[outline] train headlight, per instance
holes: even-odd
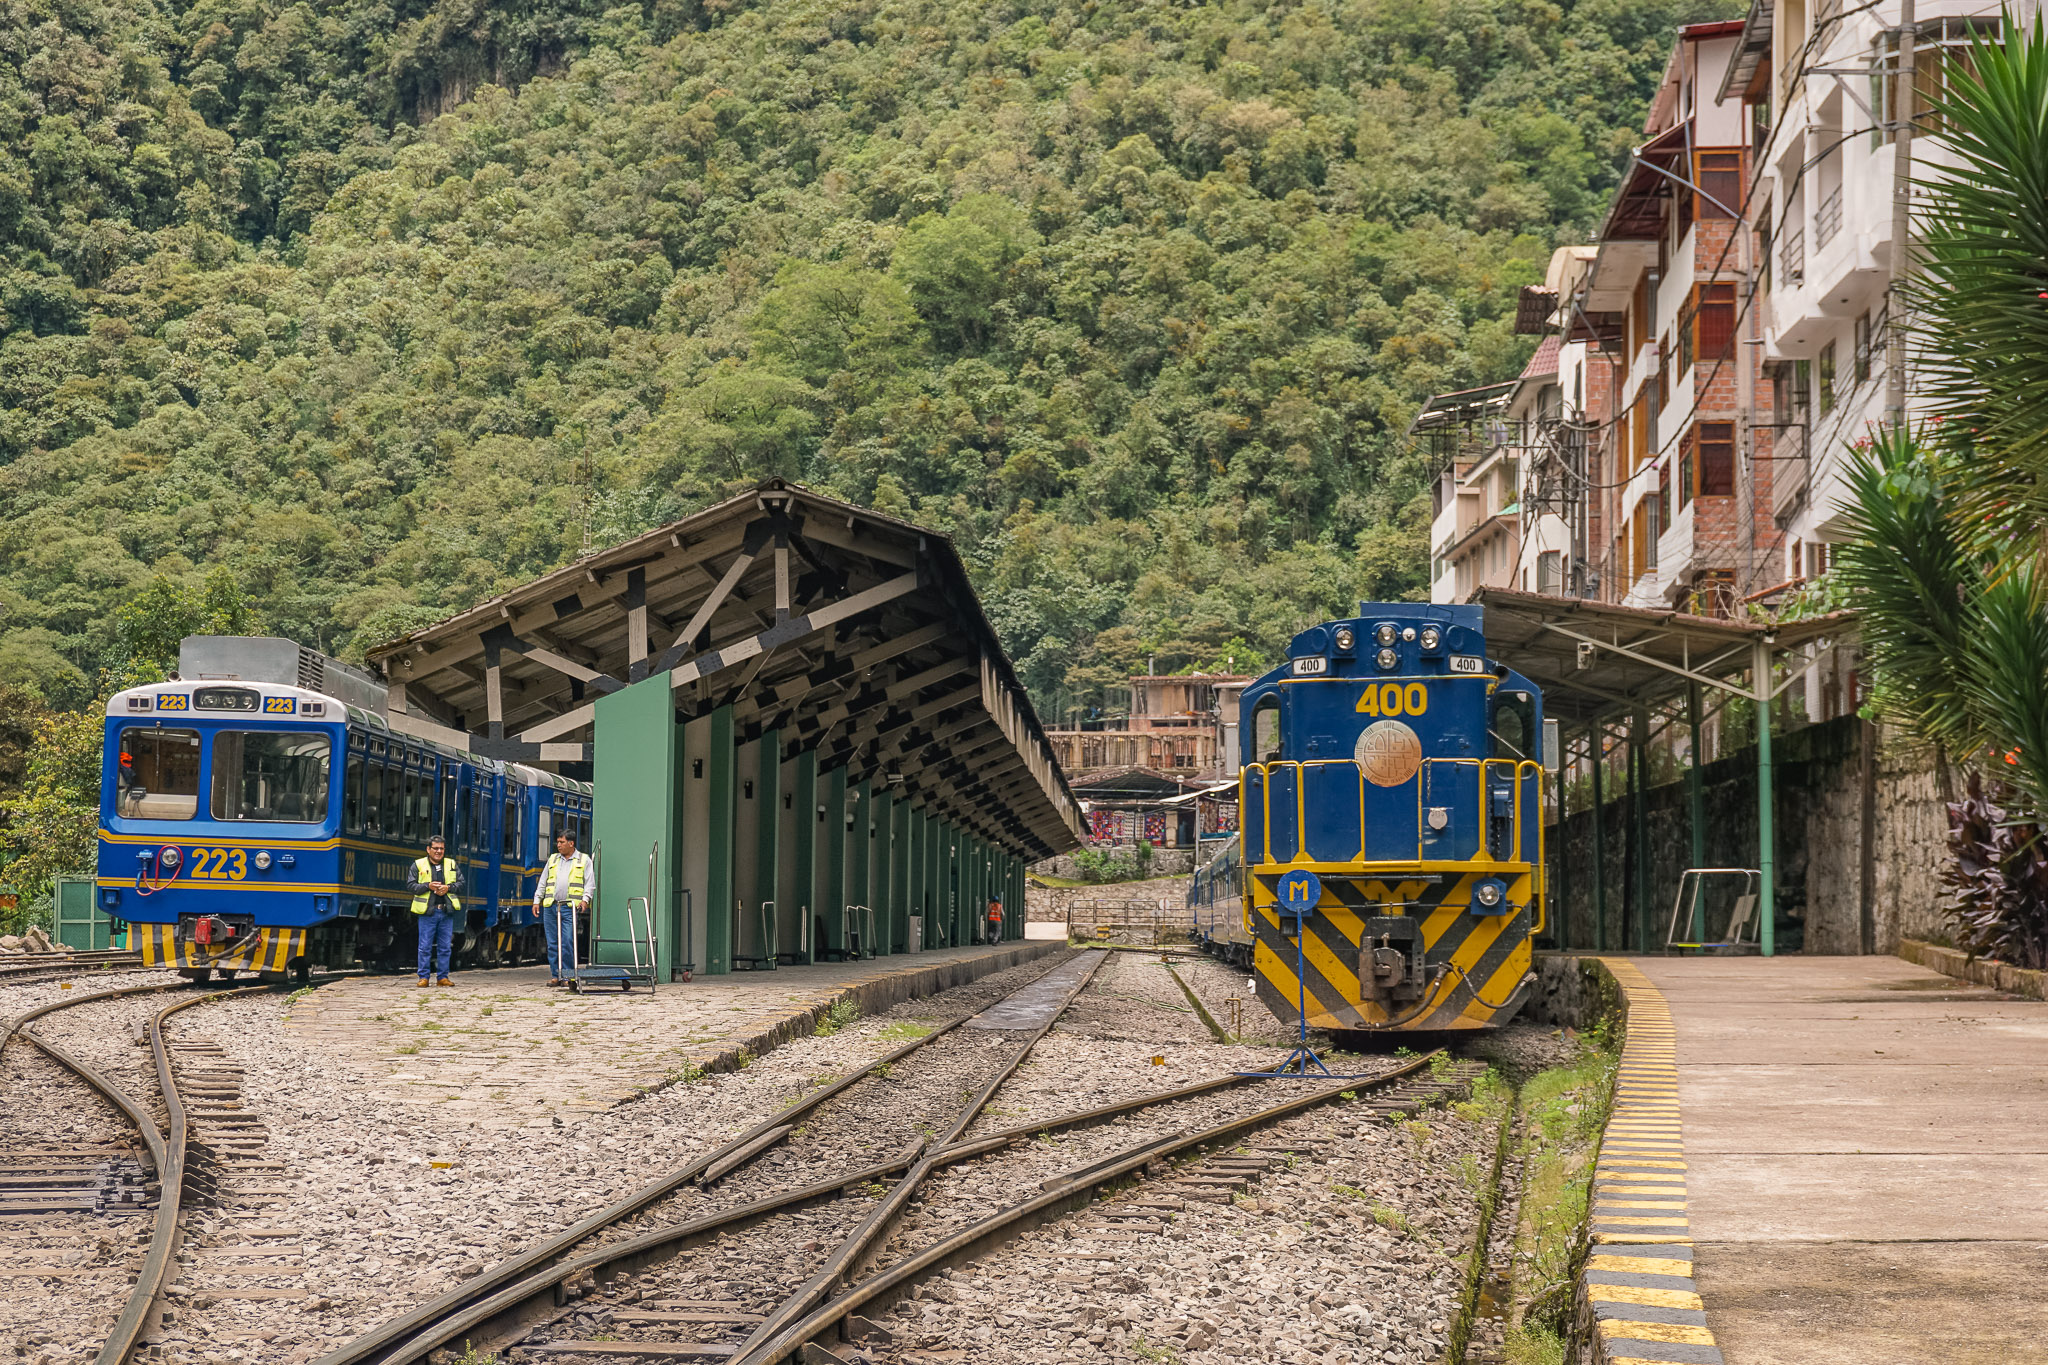
[[[1501,907],[1505,899],[1505,886],[1500,880],[1488,878],[1477,882],[1473,889],[1474,904],[1485,912],[1492,912]]]
[[[1390,648],[1382,648],[1377,652],[1376,661],[1379,667],[1384,670],[1391,670],[1396,666],[1398,659],[1396,652]]]
[[[1391,624],[1382,624],[1376,630],[1375,637],[1378,644],[1382,646],[1392,646],[1398,638],[1398,630]]]
[[[1335,643],[1338,650],[1348,652],[1355,646],[1355,634],[1349,627],[1341,626],[1336,629],[1334,635]]]
[[[1441,634],[1436,626],[1427,626],[1422,629],[1419,642],[1422,649],[1426,651],[1433,651],[1441,645]]]
[[[253,860],[256,867],[260,870],[268,870],[272,864],[272,855],[266,850],[256,852]]]

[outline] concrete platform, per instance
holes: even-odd
[[[713,1072],[733,1068],[743,1052],[757,1055],[811,1032],[817,1018],[841,1000],[853,999],[865,1014],[966,983],[1015,965],[1067,951],[1064,942],[1033,941],[953,948],[860,961],[703,977],[646,991],[579,994],[547,987],[545,967],[457,973],[452,987],[419,989],[411,975],[351,977],[321,986],[293,1002],[285,1026],[310,1045],[335,1051],[383,1078],[372,1090],[379,1099],[436,1105],[488,1128],[551,1124],[557,1112],[605,1109],[668,1083],[690,1070]],[[516,1090],[518,1107],[505,1103]]]
[[[1872,1365],[1876,1362],[1937,1362],[1972,1365],[2048,1359],[2048,1304],[2038,1289],[2048,1268],[2048,1004],[1962,984],[1893,958],[1788,958],[1770,959],[1609,959],[1644,1023],[1644,1050],[1624,1067],[1615,1123],[1603,1148],[1600,1205],[1614,1216],[1625,1202],[1667,1210],[1649,1216],[1680,1220],[1657,1236],[1690,1244],[1691,1272],[1708,1331],[1656,1333],[1679,1351],[1635,1341],[1609,1358],[1728,1362],[1732,1365]],[[1660,1192],[1641,1182],[1654,1173],[1666,1175]],[[1621,1262],[1625,1248],[1595,1247]]]

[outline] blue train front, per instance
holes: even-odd
[[[1287,662],[1246,688],[1241,697],[1240,837],[1226,854],[1241,866],[1238,926],[1204,934],[1214,949],[1251,965],[1259,997],[1275,1015],[1292,1024],[1299,1017],[1296,943],[1277,901],[1280,877],[1294,869],[1313,871],[1323,887],[1303,943],[1308,1024],[1333,1031],[1470,1029],[1510,1018],[1529,980],[1532,937],[1544,927],[1544,735],[1541,695],[1533,684],[1487,657],[1481,608],[1362,602],[1358,618],[1313,626],[1290,641]],[[1198,878],[1197,924],[1215,920],[1216,877]]]
[[[100,912],[128,926],[146,965],[174,967],[196,980],[237,971],[302,975],[313,966],[395,969],[412,963],[416,931],[404,883],[430,836],[441,835],[466,877],[461,960],[472,965],[535,956],[540,946],[529,898],[556,831],[568,825],[587,846],[592,798],[587,784],[454,750],[395,732],[382,716],[382,689],[368,678],[285,640],[194,636],[181,650],[181,680],[138,687],[111,698],[106,719],[96,891]]]

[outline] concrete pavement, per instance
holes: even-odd
[[[1966,985],[1891,958],[1644,958],[1628,959],[1668,1006],[1682,1143],[1693,1274],[1714,1344],[1729,1365],[1887,1365],[1897,1362],[1985,1365],[2048,1360],[2048,1084],[2048,1005]]]

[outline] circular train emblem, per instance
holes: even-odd
[[[1391,787],[1407,781],[1418,772],[1422,755],[1419,737],[1407,724],[1396,720],[1382,719],[1367,727],[1356,740],[1354,759],[1368,780],[1381,787]]]

